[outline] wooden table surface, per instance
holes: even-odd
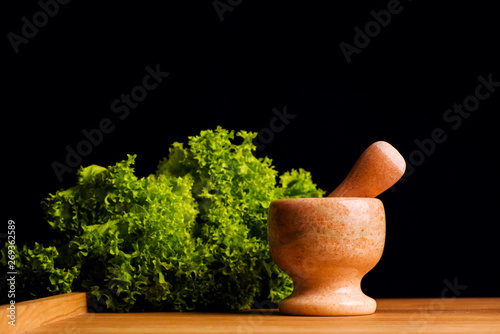
[[[26,302],[16,303],[16,328],[7,324],[8,319],[5,305],[1,306],[1,315],[0,333],[20,333],[35,334],[62,333],[99,334],[118,333],[122,334],[171,333],[357,333],[500,333],[500,298],[377,299],[378,306],[375,314],[365,316],[331,317],[290,316],[280,314],[278,310],[253,310],[240,312],[214,313],[185,312],[181,313],[86,313],[85,293],[72,293]]]

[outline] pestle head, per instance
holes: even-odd
[[[386,142],[382,141],[378,141],[369,146],[358,159],[349,173],[343,181],[328,197],[376,197],[396,183],[401,178],[405,171],[406,165],[404,158],[401,155],[393,146]]]

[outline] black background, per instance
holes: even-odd
[[[364,28],[373,18],[370,12],[386,9],[390,1],[355,1],[316,2],[219,1],[233,8],[218,15],[213,1],[137,2],[71,2],[59,6],[59,10],[16,54],[7,36],[10,32],[21,35],[24,15],[30,22],[41,7],[35,0],[12,4],[2,10],[4,80],[2,104],[3,132],[2,176],[5,181],[2,218],[16,220],[18,243],[50,240],[40,203],[48,194],[75,184],[74,172],[64,174],[60,183],[51,165],[54,161],[64,163],[67,145],[74,148],[84,138],[82,131],[96,128],[102,118],[110,118],[115,126],[81,163],[108,166],[137,153],[136,170],[139,177],[153,173],[159,160],[168,154],[169,144],[218,125],[228,129],[258,131],[268,127],[275,108],[296,115],[282,131],[275,134],[259,155],[271,157],[279,172],[301,167],[311,172],[318,186],[330,192],[343,179],[361,152],[374,141],[385,140],[396,146],[408,162],[411,156],[418,167],[392,190],[381,195],[387,213],[387,239],[383,259],[363,280],[363,290],[372,297],[500,296],[499,272],[498,181],[497,135],[499,123],[500,87],[454,130],[443,118],[445,111],[474,93],[480,76],[500,82],[499,49],[500,20],[492,2],[442,2],[401,0],[400,11],[348,63],[339,46],[342,41],[354,45],[355,27]],[[111,110],[110,103],[143,82],[146,66],[157,67],[171,74],[122,120]],[[432,154],[419,153],[415,140],[428,141],[435,128],[442,128],[447,141],[436,144]]]

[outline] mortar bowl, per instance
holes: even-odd
[[[325,198],[300,198],[275,200],[270,205],[268,216],[268,238],[271,255],[276,264],[292,278],[294,286],[293,293],[279,303],[280,313],[294,315],[315,315],[324,316],[373,314],[376,309],[376,301],[363,293],[361,289],[361,280],[378,262],[382,256],[385,240],[385,212],[382,202],[375,198],[337,197]]]

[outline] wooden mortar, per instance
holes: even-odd
[[[292,278],[294,285],[293,293],[279,303],[280,313],[295,315],[319,315],[323,316],[346,315],[361,315],[374,313],[376,309],[376,301],[362,293],[360,284],[363,276],[377,264],[381,257],[385,241],[385,214],[383,204],[379,199],[373,198],[393,185],[403,175],[405,168],[405,161],[390,144],[383,142],[375,142],[360,157],[345,180],[327,198],[310,198],[282,199],[271,202],[268,215],[268,238],[271,255],[276,264]]]

